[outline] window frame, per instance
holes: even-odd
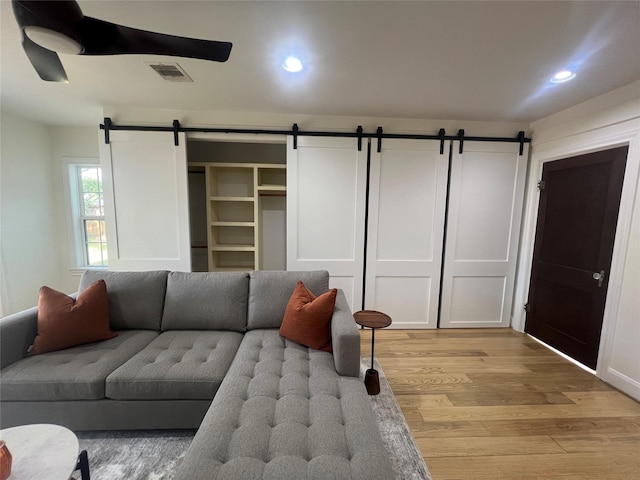
[[[66,171],[65,178],[67,197],[68,219],[70,234],[70,257],[72,265],[70,269],[73,273],[81,274],[86,270],[108,270],[108,252],[106,265],[90,265],[87,248],[88,244],[86,236],[85,221],[97,220],[106,222],[104,211],[102,216],[85,215],[81,173],[81,168],[100,168],[102,184],[101,194],[104,208],[104,172],[98,158],[66,158],[64,163]],[[104,243],[108,250],[108,244],[106,238]]]

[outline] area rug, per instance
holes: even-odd
[[[77,432],[81,449],[88,450],[91,480],[172,480],[195,434],[195,430],[150,430],[145,431],[119,431]],[[388,449],[396,476],[396,480],[430,480],[431,477],[383,372],[376,361],[376,368],[379,372],[381,391],[379,395],[369,397],[380,428],[381,435]],[[363,358],[361,366],[362,377],[365,370],[370,367],[370,359]],[[77,471],[73,478],[80,480],[80,475]]]
[[[389,453],[397,480],[431,480],[431,476],[407,424],[400,408],[383,371],[375,359],[374,368],[379,372],[380,386],[380,394],[369,396],[380,430],[381,435]],[[361,378],[364,378],[365,370],[371,367],[371,358],[364,357],[361,361]]]

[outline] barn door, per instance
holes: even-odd
[[[545,163],[540,188],[540,197],[525,331],[563,352],[591,368],[596,368],[606,295],[628,146]]]
[[[179,146],[174,145],[174,136],[164,132],[111,131],[109,144],[101,141],[100,154],[104,178],[105,214],[110,270],[162,270],[191,271],[190,250],[189,216],[185,134],[179,134]]]
[[[517,143],[479,142],[464,142],[464,152],[459,154],[459,142],[454,142],[451,172],[449,209],[447,222],[444,264],[442,284],[440,328],[458,327],[506,327],[510,325],[513,293],[525,183],[528,152],[526,144],[521,155]]]
[[[288,137],[287,150],[287,270],[327,270],[330,275],[330,286],[343,289],[353,312],[361,309],[363,292],[365,206],[367,161],[366,147],[358,151],[356,138],[297,137],[296,149],[293,144],[293,137]]]
[[[372,149],[371,158],[365,300],[365,308],[383,311],[392,317],[394,326],[398,328],[436,328],[440,282],[442,245],[447,182],[448,152],[440,154],[440,141],[385,139],[381,146],[381,153]]]

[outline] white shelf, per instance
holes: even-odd
[[[225,252],[254,252],[256,249],[254,245],[215,245],[210,247],[210,251]]]
[[[208,224],[209,271],[246,271],[260,268],[261,240],[260,210],[262,203],[260,196],[286,196],[286,165],[280,164],[239,163],[235,164],[229,163],[221,164],[212,162],[203,165],[205,169],[208,201],[207,208]]]
[[[257,187],[257,191],[260,193],[267,192],[286,192],[286,186],[278,185],[263,185]]]
[[[211,196],[210,199],[211,201],[228,202],[252,202],[256,199],[254,197],[238,196],[240,197],[226,196]]]
[[[213,221],[209,224],[212,226],[221,227],[255,227],[255,222],[235,221]]]

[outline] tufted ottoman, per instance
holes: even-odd
[[[339,376],[336,372],[332,354],[304,347],[284,339],[273,329],[251,330],[245,334],[238,352],[199,429],[176,477],[182,480],[213,479],[238,480],[258,479],[269,480],[320,480],[335,479],[390,480],[394,478],[364,386],[359,378]]]

